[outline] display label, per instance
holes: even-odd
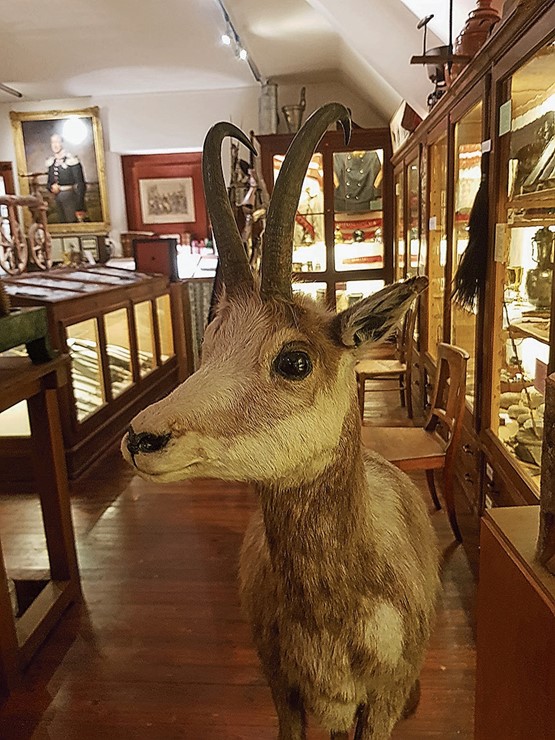
[[[506,254],[507,242],[506,236],[507,230],[507,223],[497,223],[495,229],[495,243],[494,258],[496,262],[505,263],[508,255]]]
[[[500,106],[499,111],[499,136],[502,136],[507,133],[511,130],[512,104],[512,100],[510,100]]]
[[[484,153],[490,152],[492,148],[492,144],[491,139],[490,139],[483,141],[481,144],[481,152]]]
[[[437,229],[437,217],[432,215],[429,219],[429,231],[436,231]]]

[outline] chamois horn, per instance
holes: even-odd
[[[242,240],[233,214],[223,175],[221,161],[221,147],[223,139],[228,135],[237,139],[256,155],[256,150],[246,134],[230,122],[218,122],[208,132],[204,142],[202,163],[205,195],[219,256],[219,263],[227,293],[231,294],[245,286],[252,286],[254,282]]]
[[[265,230],[263,235],[262,258],[262,279],[261,292],[266,297],[279,296],[289,300],[292,295],[291,283],[292,253],[295,219],[304,178],[314,150],[330,124],[339,120],[343,128],[346,144],[350,139],[351,121],[348,109],[339,103],[330,103],[319,108],[310,116],[296,135],[288,149],[274,188],[268,210]]]

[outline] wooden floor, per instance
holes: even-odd
[[[191,740],[275,740],[277,725],[269,691],[261,674],[248,629],[240,611],[236,578],[238,553],[243,532],[255,504],[251,492],[241,485],[207,481],[155,487],[136,478],[115,451],[85,479],[73,485],[72,504],[85,602],[69,609],[31,664],[19,689],[0,705],[0,739],[9,740],[28,738],[132,740],[187,738]],[[465,740],[473,738],[474,669],[474,583],[463,549],[455,545],[444,512],[432,514],[443,552],[443,599],[422,675],[422,700],[415,716],[400,723],[394,734],[395,740],[435,738]],[[0,533],[8,568],[47,567],[38,502],[30,496],[0,498]],[[328,736],[311,726],[309,740],[322,740]],[[425,486],[419,481],[428,502]]]

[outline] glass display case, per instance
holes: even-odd
[[[167,278],[160,275],[150,275],[119,268],[94,266],[90,268],[58,269],[42,273],[30,273],[3,279],[13,306],[44,305],[47,309],[51,340],[54,348],[71,356],[71,383],[60,391],[63,429],[68,470],[71,477],[77,477],[92,461],[118,438],[133,416],[142,408],[166,393],[176,385],[179,373],[175,349],[175,336],[183,322],[172,322],[171,286]]]
[[[341,132],[329,132],[324,136],[310,162],[303,184],[295,221],[293,248],[293,291],[305,293],[334,307],[339,296],[343,304],[346,295],[358,295],[362,292],[357,282],[361,281],[363,295],[370,285],[382,285],[393,278],[393,258],[392,247],[393,225],[392,217],[393,193],[390,160],[390,136],[386,129],[364,130],[355,128],[349,146],[345,146]],[[291,136],[273,135],[259,137],[262,153],[262,169],[266,182],[274,183],[281,168]]]
[[[554,370],[552,317],[553,305],[553,269],[555,257],[555,45],[551,42],[544,46],[506,82],[507,100],[501,108],[502,158],[505,194],[496,244],[496,253],[498,281],[497,312],[501,316],[499,330],[493,333],[496,343],[494,381],[492,396],[492,426],[495,433],[530,481],[538,488],[541,465],[545,379]]]
[[[482,102],[480,101],[458,120],[455,126],[454,212],[452,274],[455,274],[468,243],[468,224],[471,209],[481,181],[482,131]],[[476,338],[476,310],[464,308],[455,302],[451,304],[451,342],[470,353],[467,368],[467,384],[466,389],[468,406],[473,410],[475,395]]]
[[[428,213],[428,267],[429,287],[427,293],[428,337],[428,351],[432,358],[437,359],[437,345],[443,341],[444,323],[444,312],[447,254],[446,198],[447,190],[447,135],[445,134],[431,144],[429,148],[430,179]]]
[[[99,348],[98,325],[96,319],[90,319],[67,326],[66,341],[71,360],[71,375],[77,420],[80,422],[93,413],[105,403],[106,399],[104,388],[101,360]]]

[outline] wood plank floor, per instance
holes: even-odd
[[[0,705],[0,739],[13,740],[28,738],[134,740],[186,738],[193,740],[274,740],[277,726],[269,691],[261,674],[248,629],[240,611],[236,581],[238,553],[243,532],[255,504],[251,492],[241,485],[207,481],[155,487],[138,479],[114,451],[88,477],[73,485],[72,504],[85,602],[69,609],[28,668],[21,687]],[[474,583],[463,549],[455,545],[443,511],[432,514],[443,552],[443,596],[422,676],[422,701],[415,716],[400,723],[394,733],[395,740],[434,738],[468,740],[473,737],[474,672]],[[38,501],[26,495],[0,498],[0,533],[8,568],[47,567]],[[322,740],[328,736],[311,726],[309,740]],[[430,500],[421,479],[423,495]]]

